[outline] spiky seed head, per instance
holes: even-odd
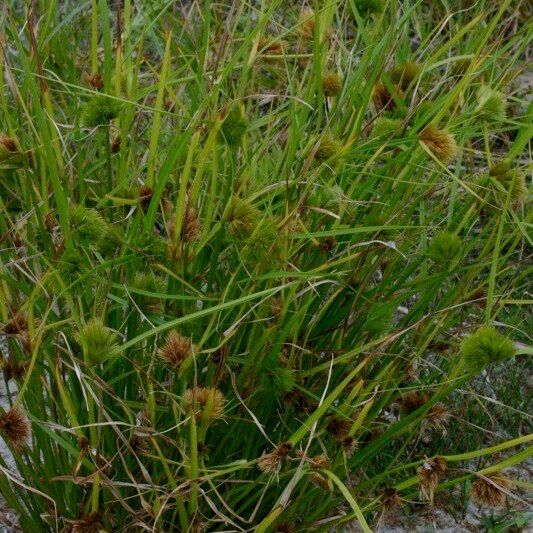
[[[342,443],[344,454],[347,458],[351,457],[358,447],[358,443],[356,439],[351,436],[347,436],[342,439]]]
[[[85,79],[89,86],[91,86],[93,89],[98,90],[102,89],[104,85],[104,83],[102,75],[98,73],[94,73],[94,74],[85,76]]]
[[[492,122],[504,119],[505,117],[506,105],[506,101],[504,96],[501,92],[497,91],[486,85],[482,85],[477,92],[477,99],[478,103],[475,111],[478,119],[487,122]]]
[[[89,365],[96,366],[101,364],[117,346],[117,336],[111,329],[105,326],[100,318],[95,317],[88,320],[80,329],[75,337],[82,349],[84,357]]]
[[[97,95],[84,105],[81,116],[81,123],[84,127],[91,128],[107,125],[118,116],[123,107],[123,104],[117,100],[105,95]]]
[[[26,445],[30,434],[30,425],[26,417],[26,416],[18,405],[15,405],[0,415],[0,433],[12,448],[19,451]]]
[[[391,79],[400,89],[405,90],[409,87],[414,80],[419,76],[420,70],[420,66],[416,63],[412,61],[406,61],[399,64],[392,68],[389,74]]]
[[[245,257],[247,260],[252,259],[257,259],[262,260],[266,258],[273,260],[275,257],[275,252],[278,236],[277,226],[274,220],[266,218],[262,220],[257,224],[252,233],[245,241]]]
[[[510,161],[506,160],[502,160],[494,165],[489,169],[489,176],[495,181],[494,188],[495,195],[500,194],[504,196],[509,194],[513,205],[518,205],[527,198],[528,191],[524,175],[517,169],[513,167]]]
[[[230,111],[226,116],[221,126],[222,136],[227,145],[234,147],[240,145],[243,136],[247,129],[248,125],[242,106],[238,105],[234,105]]]
[[[318,472],[310,471],[308,474],[309,478],[312,483],[326,492],[331,492],[333,487],[332,486],[332,482],[328,477],[327,479]]]
[[[337,73],[333,72],[329,72],[324,75],[322,80],[323,92],[326,97],[332,97],[337,95],[342,89],[342,81],[340,77]]]
[[[108,224],[99,213],[95,209],[89,208],[79,205],[71,205],[69,215],[73,235],[78,241],[88,245],[97,245],[101,240],[105,238],[109,231]]]
[[[139,189],[139,201],[142,211],[146,213],[150,204],[153,194],[153,189],[146,185],[142,185]]]
[[[511,479],[504,474],[499,472],[495,472],[487,475],[480,475],[472,484],[470,495],[471,499],[480,504],[489,507],[497,509],[505,506],[506,498],[506,493],[512,485]]]
[[[425,404],[429,399],[427,395],[414,391],[403,395],[398,402],[401,410],[404,415],[408,415],[414,412]]]
[[[254,229],[259,222],[259,211],[248,200],[242,199],[234,195],[230,200],[227,207],[225,215],[225,220],[228,226],[229,233],[236,239],[246,239],[251,235]]]
[[[433,429],[441,432],[444,434],[446,434],[448,424],[451,417],[451,412],[443,402],[437,402],[429,409],[425,416],[424,421],[429,427]]]
[[[452,134],[445,129],[439,129],[436,125],[430,124],[419,133],[419,140],[435,158],[444,163],[448,162],[455,158],[458,152],[458,148],[455,140]]]
[[[341,441],[349,436],[349,432],[351,428],[351,421],[348,419],[334,416],[330,418],[326,426],[326,431],[336,438],[336,440]]]
[[[194,388],[186,390],[183,396],[186,405],[195,412],[197,418],[202,418],[205,416],[210,420],[221,418],[224,414],[225,400],[223,393],[218,389],[214,387],[194,387]]]
[[[181,237],[182,241],[186,243],[198,240],[201,233],[201,227],[200,218],[198,212],[194,207],[187,205],[185,211],[182,224],[181,231]]]
[[[285,46],[285,42],[272,36],[265,37],[260,37],[258,44],[258,50],[261,54],[265,55],[274,56],[280,56],[284,54]]]
[[[300,33],[301,37],[307,40],[313,40],[314,36],[315,22],[315,15],[314,11],[310,8],[305,8],[300,11],[299,17],[298,32]]]
[[[433,504],[434,498],[434,493],[440,479],[447,471],[447,464],[445,458],[440,456],[436,456],[432,458],[426,458],[422,466],[418,469],[419,481],[419,489],[421,497]]]
[[[461,77],[465,74],[472,63],[472,58],[461,58],[452,63],[451,68],[451,72],[453,76]]]
[[[511,357],[515,354],[515,349],[510,339],[502,335],[493,326],[487,325],[481,327],[474,333],[463,340],[461,347],[461,354],[463,363],[468,371],[473,372],[477,372],[491,364],[505,360]]]
[[[293,523],[289,522],[283,522],[278,524],[277,524],[274,529],[274,533],[295,533],[296,531],[296,527]]]
[[[361,17],[366,17],[379,14],[383,11],[383,0],[355,0],[354,4],[357,10]]]
[[[80,281],[83,276],[84,281],[90,281],[90,276],[87,264],[87,259],[75,250],[66,250],[61,256],[56,265],[57,271],[64,283],[68,286],[73,285]]]
[[[163,347],[159,350],[159,354],[169,366],[175,369],[178,369],[187,357],[192,356],[196,353],[196,348],[191,339],[182,335],[176,331],[170,331],[167,335]]]
[[[103,528],[102,516],[99,512],[94,512],[82,518],[75,520],[71,525],[71,533],[101,533],[104,531]]]
[[[393,97],[387,87],[382,83],[378,83],[373,87],[372,97],[372,101],[374,105],[376,112],[389,111],[396,109],[396,104]]]
[[[11,320],[7,322],[3,328],[3,332],[7,335],[19,335],[24,333],[28,331],[28,322],[27,315],[20,311],[15,314]]]
[[[402,120],[398,119],[383,117],[378,117],[374,123],[371,133],[371,137],[375,139],[378,138],[383,140],[387,140],[393,138],[397,138],[401,136],[403,125]]]
[[[0,134],[0,163],[9,162],[11,161],[19,155],[19,153],[16,142],[13,138]]]
[[[383,512],[388,513],[402,507],[403,501],[398,492],[394,487],[386,487],[383,491],[380,497],[380,501],[383,508]]]
[[[165,294],[166,290],[166,284],[163,278],[152,273],[140,271],[136,273],[132,282],[132,287],[137,290],[131,295],[142,312],[159,312],[162,308],[162,303],[159,295]],[[141,294],[143,293],[150,293],[148,294]]]
[[[456,234],[446,230],[439,230],[433,237],[427,249],[427,255],[436,266],[443,270],[448,270],[454,266],[460,260],[462,253],[462,244],[461,240]]]
[[[315,152],[315,159],[320,162],[327,161],[335,158],[341,155],[343,149],[343,145],[340,141],[336,139],[330,134],[326,133],[320,138],[318,142],[318,146]]]
[[[2,367],[6,383],[12,379],[18,381],[25,375],[26,369],[26,364],[20,364],[16,361],[14,357],[10,356],[4,361]]]
[[[273,474],[278,474],[280,471],[284,461],[289,455],[292,449],[292,444],[287,442],[279,444],[275,449],[268,453],[263,454],[259,459],[258,464],[259,467],[262,472]]]

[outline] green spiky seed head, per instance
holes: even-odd
[[[150,272],[137,272],[135,275],[131,286],[133,290],[131,291],[133,299],[142,312],[159,312],[162,307],[160,296],[166,294],[166,290],[167,288],[164,279]]]
[[[507,359],[511,357],[515,354],[515,349],[510,339],[502,335],[492,326],[482,326],[474,333],[463,340],[461,347],[461,354],[463,363],[468,371],[477,372],[485,368],[490,364],[499,362]]]
[[[138,257],[140,258],[145,265],[150,265],[156,263],[164,264],[167,261],[169,252],[167,240],[153,233],[143,233],[139,238],[137,243],[134,247]]]
[[[379,117],[374,123],[371,133],[371,137],[375,139],[378,138],[384,140],[392,138],[397,138],[401,136],[402,128],[402,120],[398,119],[383,117]]]
[[[249,237],[259,222],[259,211],[252,203],[247,200],[234,196],[230,200],[226,209],[224,219],[227,224],[229,233],[236,239],[245,239]]]
[[[94,209],[88,208],[78,205],[74,205],[70,207],[69,216],[73,235],[78,241],[85,244],[97,246],[100,241],[104,239],[109,232],[109,228],[107,223],[99,213]]]
[[[486,85],[482,85],[478,90],[477,95],[478,104],[476,108],[476,116],[481,120],[488,122],[492,122],[505,119],[506,101],[502,93],[499,92]]]
[[[252,233],[245,241],[245,256],[247,260],[252,259],[257,259],[262,260],[267,257],[273,259],[275,255],[275,250],[278,237],[278,232],[276,224],[272,219],[264,219],[257,224]]]
[[[406,90],[411,84],[419,75],[421,70],[419,65],[412,61],[406,61],[399,64],[392,68],[389,74],[392,81],[399,87],[403,90]]]
[[[510,194],[510,197],[513,204],[523,201],[526,197],[528,191],[524,175],[517,169],[512,167],[511,162],[504,160],[497,163],[490,168],[489,175],[495,182],[495,186],[498,190],[493,191],[497,194],[499,193],[503,195]]]
[[[342,89],[342,81],[339,75],[334,72],[329,72],[324,75],[322,80],[323,92],[326,97],[332,97],[337,95]]]
[[[427,254],[436,266],[444,270],[448,269],[454,266],[461,257],[462,245],[461,239],[456,234],[446,230],[441,230],[434,235],[428,247]]]
[[[361,17],[365,17],[381,13],[383,10],[383,0],[355,0],[354,4],[357,10]]]
[[[107,359],[110,354],[117,346],[117,336],[112,330],[104,325],[101,319],[97,318],[90,318],[81,328],[77,335],[77,340],[81,347],[86,362],[93,366],[98,366]]]
[[[320,162],[329,160],[334,158],[338,156],[342,153],[343,147],[342,143],[336,139],[330,134],[326,133],[320,138],[318,146],[315,153],[315,159]]]
[[[82,277],[87,281],[91,281],[87,276],[89,271],[86,258],[78,252],[74,250],[66,250],[61,256],[56,265],[57,272],[64,283],[68,286],[75,285]]]
[[[86,103],[82,111],[81,119],[81,123],[84,127],[91,128],[95,128],[101,126],[108,125],[111,121],[117,117],[123,106],[122,103],[108,96],[102,95],[98,95]]]
[[[248,125],[242,106],[238,105],[233,106],[233,107],[225,118],[222,124],[221,129],[222,136],[225,142],[230,146],[236,146],[240,145],[243,136],[247,129]]]

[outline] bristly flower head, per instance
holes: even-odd
[[[419,481],[419,489],[422,498],[433,504],[435,490],[439,482],[440,477],[447,472],[447,464],[445,458],[440,456],[436,456],[432,458],[426,458],[422,466],[418,469]]]
[[[318,146],[315,153],[315,159],[320,162],[330,160],[342,154],[343,146],[341,142],[336,139],[330,134],[326,133],[320,138]]]
[[[186,405],[195,412],[197,418],[202,418],[205,416],[210,420],[221,418],[224,414],[225,400],[223,393],[219,389],[212,387],[208,388],[204,387],[193,387],[195,388],[185,390],[183,397]]]
[[[337,95],[341,91],[342,87],[342,82],[340,77],[337,73],[333,72],[329,72],[324,75],[322,80],[323,92],[326,97],[332,97]]]
[[[394,110],[396,107],[396,103],[391,93],[387,87],[382,83],[378,83],[373,87],[372,97],[372,101],[377,112]]]
[[[96,96],[86,103],[82,111],[81,122],[84,127],[91,128],[107,125],[118,116],[124,105],[120,101],[105,95]]]
[[[462,249],[462,244],[461,240],[456,234],[446,230],[436,232],[428,247],[427,252],[428,257],[434,262],[436,266],[443,270],[447,270],[454,266],[461,257]]]
[[[0,163],[12,160],[12,159],[17,157],[19,153],[16,142],[13,138],[0,134]]]
[[[140,271],[135,274],[132,284],[132,287],[137,290],[132,295],[135,302],[143,312],[159,312],[162,308],[161,296],[166,292],[166,285],[163,278],[148,271]]]
[[[0,433],[4,438],[8,444],[16,450],[20,451],[26,444],[30,434],[30,425],[25,415],[19,407],[15,405],[8,410],[0,414]]]
[[[163,346],[159,351],[159,355],[165,360],[168,365],[175,369],[178,369],[186,358],[195,354],[197,350],[191,339],[182,335],[176,331],[172,331],[168,333]]]
[[[298,30],[300,34],[304,39],[309,40],[313,40],[314,36],[315,22],[315,15],[314,11],[310,8],[306,8],[301,11],[299,15],[299,21]]]
[[[526,199],[528,191],[524,175],[517,169],[512,166],[510,161],[506,160],[502,160],[491,167],[489,171],[489,176],[495,180],[498,190],[493,192],[496,194],[500,193],[503,195],[510,194],[511,201],[516,206]]]
[[[447,431],[447,427],[451,416],[451,412],[449,410],[443,402],[437,402],[429,409],[424,418],[424,424],[430,428],[434,430],[440,431],[444,435]]]
[[[421,131],[419,135],[419,140],[434,157],[444,163],[451,161],[458,154],[458,148],[454,138],[447,130],[438,128],[436,125],[430,124]]]
[[[392,138],[396,138],[401,136],[402,128],[402,122],[400,119],[396,119],[384,117],[379,117],[375,121],[371,131],[371,138],[378,138],[383,140],[387,140]]]
[[[481,326],[474,334],[465,338],[462,343],[461,350],[462,359],[465,366],[468,371],[475,372],[479,371],[491,364],[505,360],[511,357],[515,354],[515,349],[511,340],[501,334],[492,326]]]
[[[282,442],[275,449],[268,453],[262,455],[258,462],[258,466],[262,472],[273,474],[278,474],[280,471],[284,461],[289,455],[292,449],[292,444],[288,442]]]
[[[229,233],[236,239],[245,239],[249,237],[259,222],[259,211],[248,200],[242,199],[236,196],[232,196],[228,204],[224,217],[227,224]]]
[[[76,520],[72,523],[71,528],[71,533],[101,533],[103,530],[102,514],[95,512]]]
[[[221,126],[221,131],[224,141],[230,146],[236,146],[240,145],[241,140],[248,127],[248,122],[246,119],[242,106],[235,104],[225,118]]]
[[[73,285],[80,281],[82,277],[87,282],[91,276],[87,266],[87,259],[75,250],[66,250],[61,256],[56,265],[57,271],[60,277],[67,286]]]
[[[401,89],[405,91],[418,76],[420,72],[420,66],[416,63],[412,61],[405,61],[392,68],[389,74],[393,83]]]
[[[504,95],[498,91],[497,91],[486,85],[482,85],[478,90],[477,95],[478,104],[475,111],[478,119],[488,122],[492,122],[504,119],[505,118],[506,102]]]
[[[77,335],[77,340],[82,348],[85,360],[92,366],[96,366],[102,363],[117,346],[117,336],[112,330],[104,325],[101,319],[97,318],[91,318],[83,325]]]
[[[505,506],[506,499],[506,495],[512,483],[510,478],[502,473],[497,472],[478,477],[473,483],[471,488],[470,497],[476,502],[485,506],[498,509]]]
[[[96,246],[106,236],[109,231],[108,224],[96,210],[79,205],[71,205],[69,215],[73,234],[82,243]]]

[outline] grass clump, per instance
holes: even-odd
[[[529,216],[527,209],[530,123],[527,97],[513,79],[527,53],[526,29],[515,3],[478,2],[449,12],[443,2],[317,2],[314,11],[298,2],[119,2],[63,0],[57,4],[38,1],[29,15],[12,1],[2,5],[0,77],[0,350],[9,408],[0,413],[0,434],[15,462],[0,461],[0,492],[25,532],[70,531],[340,531],[354,525],[363,531],[379,530],[390,516],[407,519],[436,506],[455,512],[470,497],[491,507],[517,502],[524,483],[506,482],[501,472],[529,457],[523,373],[528,366]]]

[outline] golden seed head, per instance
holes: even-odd
[[[425,394],[421,394],[415,391],[402,396],[398,402],[402,411],[406,416],[414,412],[428,401],[428,396]]]
[[[302,38],[309,40],[313,40],[314,36],[315,22],[315,15],[314,11],[310,8],[306,8],[301,11],[299,17],[299,21],[298,30]]]
[[[342,83],[341,79],[339,75],[333,72],[328,72],[323,78],[322,83],[324,95],[328,97],[332,97],[337,95],[342,89]]]
[[[258,44],[258,50],[261,54],[266,55],[282,56],[284,52],[285,44],[282,40],[277,39],[271,35],[267,37],[260,37]]]
[[[440,129],[434,125],[431,124],[427,126],[420,132],[419,137],[420,142],[434,155],[434,157],[444,163],[451,161],[458,154],[458,149],[454,136],[444,129]]]
[[[208,388],[204,387],[194,387],[196,388],[186,390],[183,397],[187,406],[195,411],[198,419],[205,415],[208,419],[213,420],[222,417],[224,413],[225,399],[221,391],[213,387]]]
[[[329,493],[332,489],[331,480],[327,479],[317,472],[309,472],[309,478],[313,484],[325,491]]]
[[[438,402],[432,406],[426,414],[424,419],[427,424],[432,428],[440,431],[444,434],[448,425],[451,416],[451,412],[449,410],[443,402]]]
[[[285,443],[281,443],[271,452],[263,454],[259,460],[258,465],[261,471],[266,473],[277,474],[280,472],[283,462],[288,456],[292,448],[292,444],[287,442]]]
[[[24,413],[17,405],[16,405],[0,415],[0,432],[7,442],[15,449],[20,451],[25,446],[30,435],[30,425]]]
[[[377,112],[391,110],[395,109],[396,104],[390,92],[387,88],[383,83],[378,83],[373,87],[372,97],[372,101]]]
[[[84,517],[74,521],[71,526],[71,533],[99,533],[103,531],[102,517],[100,513],[94,512]]]
[[[194,207],[187,206],[185,210],[181,231],[181,237],[184,242],[189,242],[198,240],[201,233],[201,228],[200,219],[197,211]]]
[[[440,456],[436,456],[432,458],[426,458],[422,466],[418,469],[419,481],[419,489],[421,497],[432,504],[434,500],[434,493],[439,481],[440,477],[447,472],[447,464],[445,458]]]
[[[180,367],[183,362],[186,358],[195,354],[196,352],[196,348],[191,339],[182,335],[176,331],[170,331],[167,335],[164,346],[159,350],[159,354],[165,361],[168,365],[176,369]]]
[[[482,505],[493,508],[500,508],[504,507],[506,500],[506,493],[510,487],[512,482],[507,476],[502,473],[497,472],[478,477],[473,483],[471,489],[470,496],[473,500]]]
[[[85,79],[89,86],[90,86],[96,90],[100,90],[104,85],[103,78],[101,74],[97,73],[94,74],[85,76]]]

